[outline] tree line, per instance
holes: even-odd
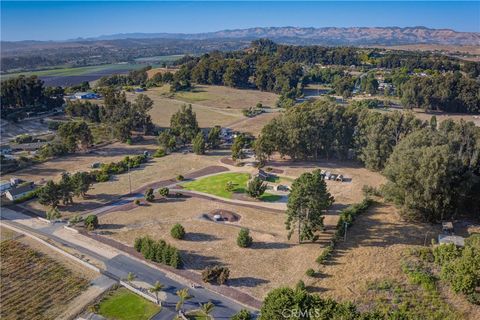
[[[404,215],[416,220],[437,221],[454,215],[459,211],[464,211],[467,204],[474,204],[472,214],[478,214],[480,194],[480,129],[472,123],[445,121],[438,126],[434,117],[430,123],[418,120],[412,113],[400,112],[382,113],[355,105],[344,107],[325,101],[319,101],[314,103],[306,103],[288,110],[265,125],[254,145],[257,158],[264,163],[276,152],[282,157],[287,156],[293,160],[316,160],[321,158],[356,159],[364,164],[367,168],[383,172],[389,180],[384,191],[386,196],[402,208]]]
[[[23,76],[8,79],[1,82],[0,105],[1,117],[8,120],[17,121],[26,117],[28,112],[36,113],[43,112],[47,112],[63,105],[63,98],[64,90],[60,87],[44,87],[44,82],[34,76],[27,77]]]

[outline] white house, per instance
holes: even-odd
[[[33,182],[32,184],[28,184],[20,187],[7,190],[5,194],[8,199],[12,201],[18,199],[34,190],[34,187]]]

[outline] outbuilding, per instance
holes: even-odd
[[[8,199],[12,201],[16,200],[29,193],[34,190],[34,186],[33,183],[31,183],[20,187],[7,190],[5,194]]]

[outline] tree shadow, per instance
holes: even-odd
[[[252,244],[251,249],[286,249],[294,246],[293,244],[278,242],[260,242],[254,241]]]
[[[229,279],[228,281],[228,285],[232,287],[255,287],[264,284],[269,283],[270,281],[263,279],[252,277],[238,277],[240,278]]]
[[[215,265],[224,266],[225,264],[216,257],[204,255],[197,254],[192,252],[185,251],[181,251],[182,259],[186,268],[196,270],[202,270],[209,266]]]
[[[188,232],[187,232],[185,236],[184,240],[189,241],[215,241],[220,239],[214,235],[204,233]]]

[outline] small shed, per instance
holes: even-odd
[[[0,191],[3,195],[3,192],[11,188],[11,184],[10,182],[6,180],[2,180],[1,182],[0,180]]]

